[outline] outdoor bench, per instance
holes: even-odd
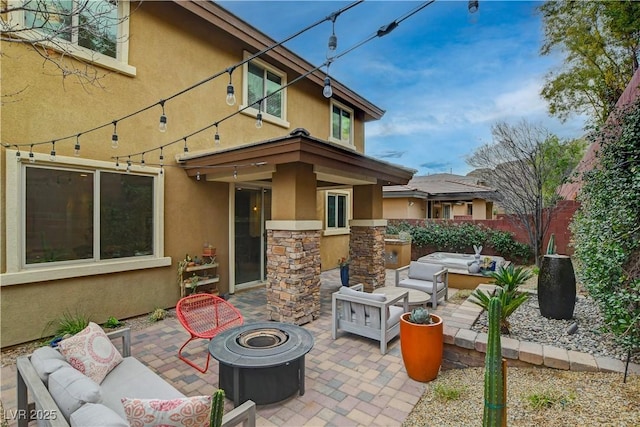
[[[38,426],[62,427],[88,425],[96,427],[96,421],[100,420],[100,425],[128,425],[122,404],[120,399],[124,397],[144,399],[171,399],[184,398],[184,395],[131,355],[130,329],[126,328],[106,334],[112,340],[121,339],[119,351],[124,359],[109,372],[99,385],[87,377],[90,387],[99,387],[99,400],[90,403],[77,396],[87,394],[86,390],[78,391],[77,384],[83,381],[69,381],[68,388],[60,390],[60,384],[65,382],[56,377],[55,388],[51,376],[60,377],[59,373],[76,375],[80,372],[66,366],[62,358],[53,357],[44,361],[36,353],[39,349],[31,355],[18,357],[17,362],[17,409],[18,427],[27,427],[30,420],[38,420]],[[222,423],[223,427],[229,427],[241,424],[246,427],[254,427],[256,414],[255,403],[249,400],[225,414]],[[84,424],[77,419],[92,420],[88,424]],[[40,352],[52,354],[52,348]],[[31,362],[35,354],[37,367]],[[28,402],[29,396],[34,402]],[[58,405],[56,401],[66,403]],[[76,415],[82,412],[82,416]]]

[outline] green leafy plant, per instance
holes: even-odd
[[[155,308],[150,314],[148,319],[152,322],[156,322],[165,319],[167,315],[167,311],[165,309],[161,308]]]
[[[66,310],[55,322],[55,338],[61,338],[67,336],[74,335],[86,328],[89,324],[90,320],[86,314],[78,312],[74,314]]]
[[[225,393],[223,389],[218,389],[213,393],[212,398],[210,414],[210,427],[221,427],[222,423],[222,419],[224,411],[224,403]]]
[[[616,341],[631,353],[640,351],[640,267],[638,263],[640,256],[640,157],[640,97],[631,105],[611,119],[594,137],[600,145],[596,167],[582,175],[583,185],[578,197],[582,205],[575,214],[571,226],[575,249],[573,259],[576,263],[576,272],[582,284],[601,309],[608,332],[612,332]]]
[[[546,254],[551,255],[556,253],[555,236],[556,235],[552,233],[548,242]]]
[[[104,323],[104,327],[111,329],[114,329],[119,327],[123,324],[115,317],[112,316],[107,319],[108,320]]]
[[[436,398],[442,401],[458,400],[463,392],[465,387],[456,387],[445,384],[440,383],[435,385],[433,391]]]
[[[492,297],[489,303],[488,312],[489,325],[485,361],[484,393],[483,427],[500,427],[504,416],[505,396],[501,350],[500,322],[501,316],[501,301],[496,297]]]
[[[408,321],[415,324],[429,324],[433,323],[430,315],[428,310],[422,307],[415,307],[411,312],[408,318]]]
[[[564,393],[553,390],[544,390],[546,391],[532,393],[526,396],[526,399],[532,408],[538,410],[552,407],[559,404],[563,408],[574,400],[575,396],[571,393]]]
[[[533,273],[529,270],[523,267],[514,267],[512,264],[504,268],[499,268],[497,271],[491,272],[486,276],[493,279],[496,286],[495,296],[500,300],[502,306],[500,324],[501,333],[509,335],[509,326],[508,317],[529,298],[529,294],[518,291],[518,287],[531,278]],[[477,289],[472,292],[469,302],[470,301],[488,311],[489,304],[492,296],[489,292]]]

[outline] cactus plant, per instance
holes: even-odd
[[[556,234],[552,233],[548,242],[546,254],[551,255],[556,253],[555,236],[555,235]]]
[[[488,316],[489,324],[486,355],[485,360],[484,397],[485,404],[483,415],[483,427],[501,427],[504,413],[504,393],[503,370],[501,352],[500,320],[501,316],[501,300],[497,297],[492,297],[489,303]]]
[[[220,427],[222,424],[222,418],[224,410],[224,403],[225,393],[223,389],[219,389],[214,392],[212,396],[210,416],[210,427]]]
[[[408,321],[415,324],[431,324],[432,322],[431,317],[427,309],[421,307],[417,307],[412,310],[410,315]]]

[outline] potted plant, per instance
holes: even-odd
[[[434,314],[430,314],[428,310],[422,307],[416,307],[411,312],[402,314],[400,321],[400,331],[401,353],[408,376],[416,381],[427,382],[436,378],[439,372],[443,355],[443,323],[442,318]]]
[[[541,316],[553,319],[571,319],[575,308],[576,290],[576,281],[574,271],[570,257],[566,255],[560,255],[556,253],[555,244],[555,235],[551,233],[547,248],[547,253],[543,257],[538,278],[538,300]]]
[[[341,284],[344,286],[349,286],[349,261],[347,258],[343,257],[339,259],[339,264],[340,272]]]

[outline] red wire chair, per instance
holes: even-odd
[[[240,312],[231,304],[225,300],[217,296],[209,294],[194,294],[185,297],[179,300],[176,306],[176,313],[179,320],[183,327],[190,333],[191,337],[183,344],[178,353],[179,358],[202,373],[205,373],[208,369],[210,358],[210,354],[207,348],[207,360],[204,369],[187,359],[182,353],[183,349],[194,339],[204,339],[211,340],[214,336],[223,331],[233,327],[242,325],[244,321]]]

